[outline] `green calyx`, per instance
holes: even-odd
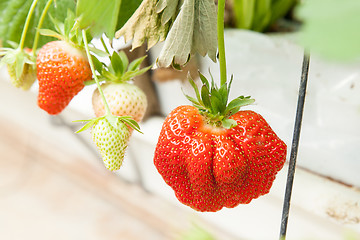
[[[124,51],[117,52],[115,50],[110,57],[110,64],[106,65],[105,63],[101,62],[95,57],[92,58],[96,72],[100,73],[99,80],[100,82],[105,81],[110,81],[116,83],[126,82],[144,73],[152,67],[150,66],[144,68],[140,68],[142,63],[146,57],[146,56],[141,57],[136,59],[129,63],[129,60],[127,56]],[[93,83],[93,81],[89,81],[84,84],[88,85]]]
[[[202,115],[207,119],[207,123],[216,127],[223,127],[229,129],[237,125],[236,121],[228,117],[238,112],[241,107],[252,104],[255,100],[248,96],[240,96],[234,99],[229,102],[229,94],[233,78],[231,77],[229,84],[226,82],[219,87],[215,83],[213,77],[211,76],[212,80],[211,83],[199,72],[201,83],[202,81],[202,86],[199,90],[193,79],[192,79],[189,74],[188,78],[190,83],[194,89],[196,95],[196,99],[185,94],[188,100],[192,102],[194,106],[198,108],[201,115]]]
[[[82,33],[78,26],[77,25],[75,13],[68,9],[66,18],[63,22],[49,15],[52,23],[53,23],[55,31],[48,29],[41,29],[39,30],[40,34],[44,36],[53,37],[58,39],[63,40],[77,47],[83,48],[84,47],[83,42],[83,38]],[[87,38],[90,39],[92,38],[90,34],[87,34]]]
[[[109,114],[107,114],[107,115],[96,118],[91,119],[87,120],[77,120],[73,122],[86,122],[86,124],[75,133],[78,133],[82,132],[90,128],[94,125],[100,120],[102,119],[106,119],[110,124],[112,127],[117,128],[117,126],[116,122],[119,120],[126,124],[133,129],[141,133],[139,124],[134,120],[133,120],[131,116],[116,116]]]

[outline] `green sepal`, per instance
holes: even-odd
[[[199,71],[199,75],[200,79],[204,85],[206,85],[207,88],[210,89],[209,82],[204,75],[202,75]]]
[[[138,132],[143,134],[143,132],[141,132],[139,124],[130,116],[121,116],[119,117],[121,121],[122,121]]]
[[[141,64],[147,56],[143,56],[143,57],[138,58],[132,61],[128,66],[128,71],[133,71],[137,70],[140,66]]]
[[[241,107],[249,105],[254,103],[255,101],[253,98],[252,100],[250,96],[244,97],[245,96],[240,96],[240,97],[233,99],[228,105],[225,114],[227,115],[231,115],[237,112],[238,112]]]
[[[91,55],[91,58],[93,62],[95,70],[99,72],[100,73],[101,73],[104,67],[104,64],[100,61],[99,61],[97,57],[93,55]]]
[[[110,81],[118,83],[122,82],[126,82],[137,76],[141,75],[147,71],[152,68],[152,65],[140,69],[142,63],[146,56],[138,58],[129,63],[128,58],[124,51],[117,52],[115,51],[110,58],[110,65],[106,67],[105,64],[101,70],[97,69],[100,74],[104,78],[108,81]]]
[[[197,98],[194,98],[184,93],[185,97],[196,107],[199,109],[200,114],[204,115],[207,119],[209,124],[214,124],[214,126],[222,126],[226,128],[230,128],[236,126],[236,121],[229,119],[229,117],[239,111],[241,107],[254,103],[255,100],[248,96],[247,97],[241,96],[235,99],[228,103],[229,94],[231,85],[233,80],[233,76],[231,76],[229,83],[225,83],[220,86],[220,88],[216,85],[214,80],[210,72],[211,80],[210,84],[208,80],[203,74],[199,73],[200,81],[201,79],[202,85],[200,92],[194,81],[188,73],[188,80],[195,92]]]
[[[210,109],[211,109],[211,104],[209,88],[204,84],[201,88],[201,98],[203,102],[205,108]]]
[[[190,72],[188,72],[188,80],[191,85],[193,88],[195,92],[198,102],[199,106],[201,104],[203,104],[198,88],[194,81],[191,77]]]
[[[222,122],[222,126],[227,129],[230,129],[236,126],[237,126],[237,122],[234,119],[226,118],[221,121]]]
[[[39,29],[39,33],[44,36],[53,37],[58,39],[62,39],[63,37],[62,35],[57,32],[53,30],[47,29]]]
[[[115,76],[121,76],[124,72],[125,71],[123,62],[119,55],[121,53],[114,52],[111,56],[110,58],[111,64],[109,67],[109,68]]]
[[[150,69],[151,69],[152,66],[148,66],[148,67],[143,68],[139,70],[128,71],[124,73],[122,77],[123,81],[127,81],[137,76],[141,75]]]
[[[109,57],[110,55],[106,52],[95,47],[89,46],[89,48],[90,52],[91,52],[96,55],[100,57]]]
[[[76,120],[72,122],[87,122],[86,124],[77,131],[74,133],[79,133],[84,131],[92,127],[99,119],[104,118],[102,117],[98,117],[100,118],[96,118],[88,120]]]
[[[123,70],[121,73],[123,74],[127,69],[129,64],[129,61],[127,56],[124,51],[119,51],[121,52],[116,52],[120,58]]]

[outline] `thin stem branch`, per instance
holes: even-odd
[[[31,5],[28,13],[26,18],[22,33],[19,45],[19,49],[21,49],[21,51],[24,47],[27,31],[29,27],[30,21],[36,6],[38,0],[34,0]]]
[[[86,52],[91,70],[99,92],[101,96],[104,103],[106,114],[107,115],[111,115],[111,112],[105,97],[100,85],[99,81],[96,75],[93,61],[92,60],[88,45],[88,43],[85,30],[82,30],[82,34],[85,47]]]
[[[40,17],[36,31],[34,40],[32,50],[33,48],[33,53],[37,48],[37,47],[40,35],[40,28],[41,28],[47,13],[53,1],[54,0],[49,0],[46,5]]]
[[[107,47],[103,37],[103,35],[100,39],[103,46],[107,54],[108,53],[110,56],[110,51],[108,49],[108,47]]]
[[[226,62],[225,53],[224,32],[224,20],[225,4],[225,0],[218,0],[217,24],[217,31],[218,45],[219,55],[220,75],[220,79],[221,85],[225,84],[227,81]]]
[[[307,83],[309,67],[309,63],[310,59],[309,55],[305,52],[304,55],[302,70],[297,107],[294,128],[293,138],[290,156],[287,180],[284,199],[282,216],[281,223],[280,236],[279,240],[285,240],[288,220],[292,190],[294,178],[296,163],[298,149],[301,129],[305,99]]]

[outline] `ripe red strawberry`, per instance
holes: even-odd
[[[251,103],[249,98],[239,97],[223,107],[217,100],[208,101],[214,96],[220,96],[219,92],[227,93],[223,96],[226,103],[228,90],[227,86],[223,86],[219,89],[212,88],[209,92],[205,84],[198,100],[191,99],[197,107],[189,106],[181,106],[173,110],[166,119],[163,125],[155,151],[154,162],[157,169],[167,184],[171,186],[175,192],[176,197],[183,203],[199,211],[217,211],[224,207],[232,208],[240,204],[248,203],[253,199],[268,193],[278,171],[282,168],[286,158],[286,144],[280,139],[276,135],[262,116],[252,111],[239,111],[239,107]],[[213,109],[224,109],[221,112]]]
[[[113,115],[120,116],[131,116],[135,121],[139,122],[143,119],[147,106],[147,99],[145,94],[140,88],[133,84],[125,82],[119,83],[108,82],[101,85],[102,90],[109,106],[110,110]],[[92,101],[94,112],[97,117],[102,116],[106,113],[104,104],[99,92],[97,88],[92,95]]]
[[[37,76],[39,84],[39,88],[38,103],[39,107],[51,114],[58,114],[66,107],[75,95],[84,88],[84,81],[91,80],[92,74],[85,52],[65,41],[61,40],[62,41],[53,41],[46,44],[39,50],[36,62],[37,66]]]

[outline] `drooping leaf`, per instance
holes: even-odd
[[[159,0],[157,4],[156,5],[156,11],[157,13],[161,13],[162,11],[161,22],[162,24],[166,24],[168,22],[172,19],[176,17],[178,8],[180,6],[178,6],[181,1],[177,0]]]
[[[155,45],[159,41],[164,41],[168,32],[171,23],[169,22],[166,24],[161,24],[161,14],[156,14],[156,0],[143,0],[143,1],[134,13],[121,29],[116,32],[115,37],[118,38],[122,36],[124,37],[125,42],[132,40],[132,49],[139,47],[147,41],[148,49]]]
[[[116,29],[117,30],[123,27],[123,26],[133,14],[137,8],[138,8],[142,1],[143,0],[122,0],[121,2],[120,11],[118,16],[118,20],[117,24]]]
[[[193,54],[198,53],[202,56],[208,55],[215,63],[216,59],[217,41],[216,26],[216,8],[213,0],[185,0],[170,30],[157,60],[158,67],[167,67],[173,64],[185,65]]]

